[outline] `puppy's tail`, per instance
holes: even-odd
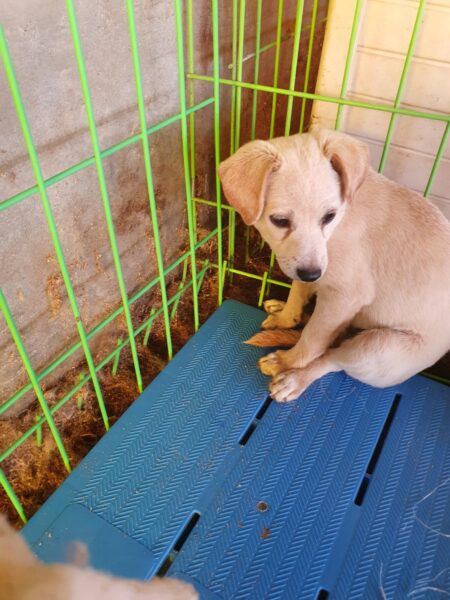
[[[272,330],[268,330],[259,332],[248,340],[244,342],[245,344],[261,347],[291,347],[295,345],[301,336],[301,331],[289,329],[276,329]]]

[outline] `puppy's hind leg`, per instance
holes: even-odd
[[[285,402],[295,399],[307,389],[312,382],[328,373],[343,370],[349,375],[362,382],[377,387],[387,387],[401,383],[421,370],[432,364],[436,358],[429,351],[422,338],[418,334],[386,328],[365,330],[352,338],[344,341],[340,346],[330,349],[303,369],[292,369],[281,373],[274,378],[270,387],[272,397],[279,402]]]
[[[387,328],[376,328],[363,331],[354,337],[345,341],[338,347],[327,352],[327,357],[341,369],[354,378],[375,387],[387,387],[401,383],[433,362],[432,356],[422,337],[415,333]]]

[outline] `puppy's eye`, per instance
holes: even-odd
[[[321,225],[324,226],[332,222],[336,215],[336,212],[334,211],[328,211],[324,216],[321,221]]]
[[[290,221],[288,218],[284,217],[280,217],[273,215],[270,216],[270,221],[277,227],[282,228],[286,228],[290,227]]]

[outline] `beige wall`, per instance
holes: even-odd
[[[371,103],[393,104],[395,98],[419,3],[411,0],[365,0],[348,86],[348,98]],[[426,2],[423,18],[401,105],[410,109],[448,115],[450,108],[450,0],[437,1]],[[399,116],[395,128],[384,174],[389,177],[423,194],[445,127],[442,122]],[[339,96],[355,4],[355,0],[333,0],[330,4],[328,26],[317,90],[326,95]],[[373,167],[378,168],[390,117],[389,113],[344,107],[341,129],[361,137],[369,144]],[[450,144],[447,143],[430,196],[450,220]],[[330,104],[316,103],[314,119],[329,126],[334,126],[336,107]]]

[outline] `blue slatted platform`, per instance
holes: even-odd
[[[261,311],[229,300],[211,317],[22,530],[40,558],[50,562],[65,560],[69,541],[76,539],[88,543],[92,565],[122,576],[145,578],[162,571],[193,583],[203,599],[286,598],[315,599],[442,598],[432,587],[450,591],[450,389],[418,376],[395,388],[376,390],[338,373],[316,382],[298,401],[282,406],[268,400],[268,380],[255,368],[262,351],[241,343],[257,331],[264,316]]]

